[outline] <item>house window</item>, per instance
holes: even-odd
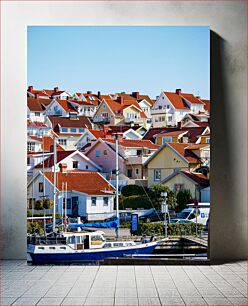
[[[39,185],[39,192],[42,193],[44,189],[43,188],[43,182],[40,182]]]
[[[35,116],[40,117],[40,112],[35,112]]]
[[[104,155],[107,155],[107,150],[105,150],[103,151]]]
[[[171,122],[172,120],[172,116],[168,116],[168,122]]]
[[[172,142],[172,137],[163,137],[162,139],[162,143],[165,144],[167,142]]]
[[[96,150],[95,152],[95,156],[98,157],[100,157],[101,153],[100,154],[100,150]]]
[[[68,132],[68,128],[62,128],[61,131],[64,132]]]
[[[88,165],[85,166],[86,170],[88,170]]]
[[[166,108],[169,109],[170,109],[170,105],[166,105]]]
[[[35,151],[35,144],[31,142],[28,142],[27,145],[27,150],[33,152]]]
[[[159,169],[155,169],[154,172],[154,181],[161,181],[161,170]]]
[[[206,138],[206,143],[209,144],[210,144],[210,138]]]
[[[73,161],[73,168],[76,169],[78,168],[78,161]]]
[[[84,133],[85,129],[83,128],[79,128],[79,132],[82,133]]]
[[[72,128],[69,130],[73,133],[76,133],[77,131],[77,129],[76,128]]]
[[[67,199],[67,209],[69,209],[69,211],[72,207],[71,206],[71,199],[69,199],[71,198]]]
[[[137,167],[135,171],[136,173],[137,176],[139,173],[139,169]]]
[[[96,206],[96,199],[98,198],[94,197],[91,197],[91,206]]]
[[[184,184],[174,184],[174,190],[178,191],[183,190],[184,190]]]
[[[30,157],[27,157],[27,165],[30,165]]]
[[[108,118],[108,113],[106,112],[102,112],[101,115],[103,118]]]
[[[108,206],[108,197],[103,197],[103,206]]]
[[[77,114],[73,113],[69,113],[69,117],[72,118],[77,118]]]
[[[127,175],[128,177],[132,177],[132,169],[127,169]]]
[[[58,139],[59,146],[60,145],[66,146],[67,144],[67,140],[65,139]]]

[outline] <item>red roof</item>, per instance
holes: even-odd
[[[192,94],[181,93],[181,96],[191,103],[192,104],[204,104],[201,100],[197,98]]]
[[[44,136],[44,152],[51,152],[51,148],[53,148],[54,142],[53,138],[52,138],[48,136]],[[58,153],[60,151],[64,151],[64,150],[58,143],[57,145],[57,149]],[[41,140],[42,142],[42,139]]]
[[[204,104],[204,109],[208,111],[210,114],[210,100],[201,99],[201,100]]]
[[[156,150],[160,147],[154,144],[150,141],[149,140],[145,140],[141,139],[142,140],[125,139],[121,139],[120,141],[119,139],[119,145],[124,147],[131,148],[145,148],[149,149]],[[105,138],[104,141],[108,142],[115,143],[115,140],[113,139],[109,139]]]
[[[210,186],[209,185],[209,178],[208,178],[204,175],[200,173],[191,172],[185,171],[181,171],[181,172],[194,181],[200,185]]]
[[[58,163],[74,152],[75,152],[74,150],[72,151],[57,151],[57,163]],[[46,168],[50,168],[54,166],[54,155],[49,156],[46,160],[45,158],[44,164],[45,169]],[[42,163],[38,163],[40,164],[38,164],[33,168],[42,168]]]
[[[105,134],[103,130],[95,130],[89,129],[89,131],[96,139],[105,137]]]
[[[48,117],[52,124],[53,130],[58,124],[62,127],[69,128],[92,128],[92,124],[88,117],[82,117],[72,118],[66,117],[52,116],[48,116]]]
[[[39,98],[37,99],[28,97],[27,100],[27,105],[30,111],[41,112],[43,112],[46,108],[52,101],[51,99],[43,99]]]
[[[49,127],[45,124],[41,122],[33,122],[29,120],[27,120],[27,127],[32,127],[45,128],[49,129]]]
[[[67,112],[72,112],[77,113],[77,111],[68,100],[62,100],[56,99],[56,100],[61,107]]]
[[[186,130],[178,130],[174,131],[170,131],[162,133],[155,135],[154,136],[154,137],[161,136],[169,137],[174,136],[180,136],[180,135],[185,133],[189,131]]]
[[[82,171],[76,171],[56,172],[57,179],[56,186],[61,192],[62,188],[62,183],[67,183],[67,190],[69,191],[73,190],[81,192],[86,194],[93,195],[108,195],[109,193],[103,191],[109,191],[114,192],[115,190],[100,174],[96,172]],[[45,172],[45,177],[53,184],[53,172]]]
[[[198,163],[200,162],[200,158],[190,150],[191,144],[187,143],[177,143],[173,142],[171,143],[167,143],[167,145],[172,147],[175,150],[182,156],[190,163]]]
[[[164,92],[164,93],[175,108],[175,109],[186,110],[190,110],[190,109],[186,104],[181,96],[180,97],[177,93],[169,92]]]

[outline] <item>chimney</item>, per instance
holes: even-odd
[[[28,86],[28,92],[32,93],[33,91],[33,86]]]
[[[105,136],[106,138],[107,133],[109,128],[108,129],[108,125],[103,125],[104,138]]]
[[[137,100],[139,99],[139,92],[132,92],[132,96]]]
[[[118,96],[117,99],[118,103],[119,101],[122,106],[124,103],[124,97],[122,96]]]
[[[39,93],[35,93],[34,96],[35,94],[35,99],[39,99]]]
[[[100,99],[101,95],[101,92],[99,90],[97,95],[98,99]]]
[[[176,89],[176,94],[179,95],[181,94],[181,89]]]
[[[54,92],[58,92],[59,88],[58,90],[58,87],[54,87]]]
[[[61,163],[59,164],[60,172],[63,173],[65,172],[67,168],[67,164],[65,163]]]
[[[92,91],[87,91],[87,94],[92,94]]]

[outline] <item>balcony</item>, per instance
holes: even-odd
[[[128,160],[126,161],[126,165],[131,165],[144,164],[144,162],[151,156],[149,155],[143,155],[139,156],[127,156]]]
[[[152,109],[151,111],[151,115],[160,114],[164,114],[168,113],[170,109],[163,108],[165,109]]]
[[[96,123],[109,123],[110,122],[110,118],[108,117],[104,118],[102,117],[100,118],[93,118],[93,122]]]
[[[139,124],[143,124],[145,119],[143,118],[125,118],[124,121],[124,123],[129,124],[134,123]]]

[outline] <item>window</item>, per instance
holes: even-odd
[[[170,105],[166,105],[166,109],[170,109]]]
[[[159,169],[155,169],[154,172],[154,181],[160,181],[161,179],[161,170]]]
[[[84,133],[85,129],[83,128],[79,128],[79,132],[82,133]]]
[[[68,128],[62,128],[61,131],[64,132],[68,132]]]
[[[67,140],[65,139],[58,139],[58,143],[61,145],[62,145],[66,146],[67,144]]]
[[[103,151],[104,155],[107,155],[107,150],[105,150]]]
[[[102,112],[101,115],[103,118],[108,118],[108,113],[106,112]]]
[[[103,206],[108,206],[108,197],[103,197]]]
[[[206,143],[209,144],[210,144],[210,138],[206,138]]]
[[[28,142],[27,145],[27,150],[33,152],[35,151],[35,144],[31,142]]]
[[[172,116],[168,116],[168,122],[171,122],[172,120]]]
[[[77,114],[71,113],[69,113],[69,117],[72,118],[77,118]]]
[[[184,190],[184,184],[174,184],[174,190],[178,191],[183,190]]]
[[[30,165],[30,157],[27,157],[27,165]]]
[[[86,170],[88,170],[88,165],[85,166]]]
[[[163,137],[162,139],[162,143],[165,144],[167,142],[172,142],[172,137]]]
[[[76,128],[72,128],[69,130],[73,133],[76,133],[77,131],[77,129]]]
[[[35,116],[40,117],[40,112],[35,112]]]
[[[73,161],[73,168],[76,169],[78,168],[78,161]]]
[[[137,168],[135,170],[137,176],[139,173],[139,169]]]
[[[91,206],[96,206],[96,199],[98,198],[94,197],[91,197]]]
[[[71,198],[67,199],[67,209],[69,209],[69,211],[72,207],[71,206],[71,199],[69,199]]]
[[[101,153],[100,154],[100,150],[96,150],[95,152],[95,156],[98,157],[100,157]]]
[[[39,191],[40,193],[43,192],[43,183],[41,181],[39,184]]]
[[[132,177],[132,169],[127,169],[127,175],[128,177]]]

